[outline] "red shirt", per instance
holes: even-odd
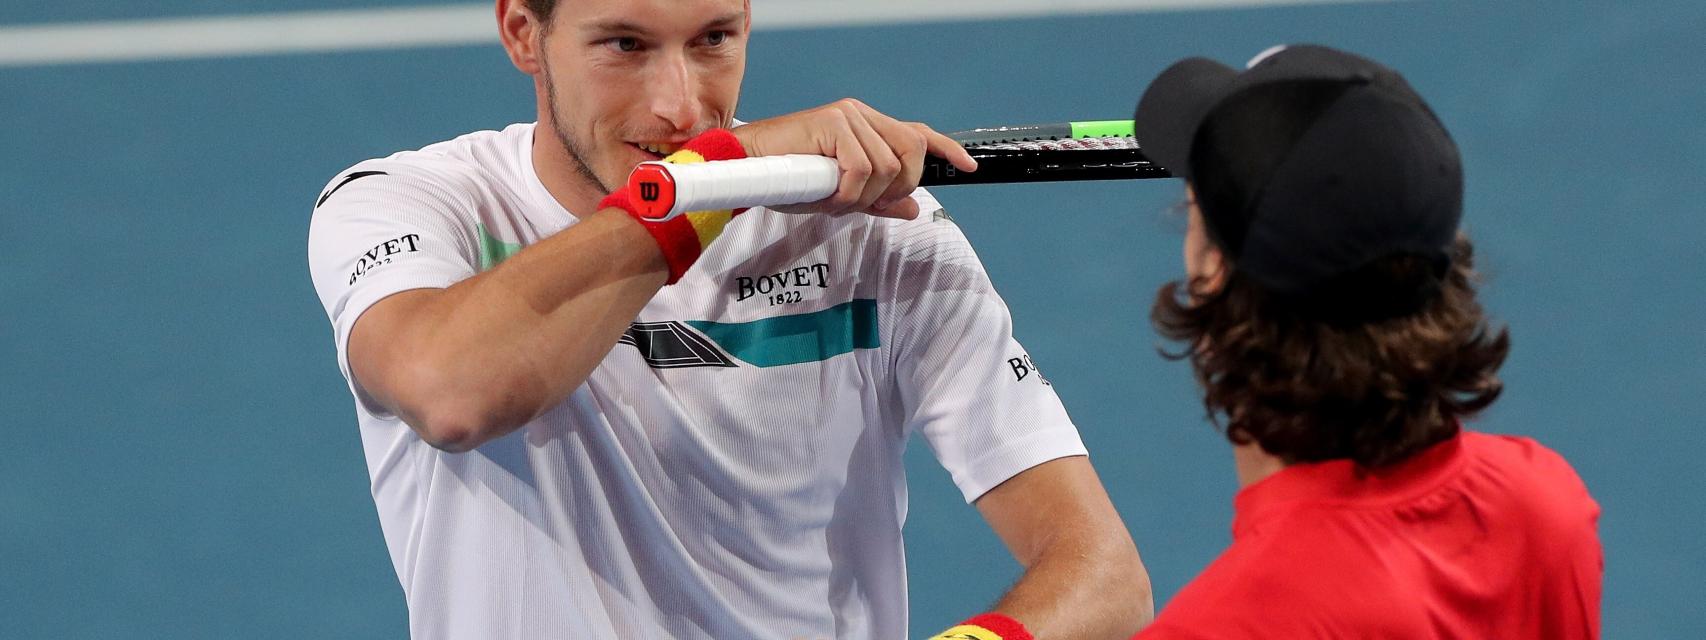
[[[1465,432],[1391,468],[1359,477],[1349,460],[1292,465],[1246,488],[1236,495],[1232,545],[1172,599],[1153,625],[1134,636],[1138,640],[1264,638],[1499,639],[1598,639],[1603,562],[1595,525],[1600,510],[1577,475],[1559,455],[1530,439]]]

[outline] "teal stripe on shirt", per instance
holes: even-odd
[[[689,321],[685,322],[715,342],[730,354],[757,367],[769,367],[820,361],[858,349],[872,349],[880,347],[876,301],[871,299],[856,299],[817,312],[768,318],[742,323],[725,323],[709,321]]]

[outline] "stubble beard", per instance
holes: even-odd
[[[556,89],[553,76],[548,65],[541,60],[544,70],[548,106],[551,116],[551,130],[564,149],[575,173],[589,184],[599,187],[606,194],[614,192],[614,188],[602,181],[585,159],[588,154],[577,139],[570,135],[564,128],[562,114],[558,106]]]

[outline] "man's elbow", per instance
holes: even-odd
[[[533,417],[534,412],[520,405],[512,394],[486,392],[487,389],[506,389],[502,382],[468,387],[465,380],[460,384],[421,384],[416,388],[424,390],[398,412],[423,441],[437,449],[452,453],[467,452],[519,428]]]
[[[1106,530],[1094,538],[1095,542],[1080,556],[1088,559],[1092,571],[1085,576],[1089,582],[1096,585],[1096,596],[1109,620],[1118,620],[1117,629],[1122,637],[1127,637],[1151,623],[1155,615],[1152,585],[1145,566],[1131,537],[1122,528]]]
[[[1120,562],[1111,564],[1117,565],[1120,573],[1117,583],[1121,586],[1124,593],[1120,600],[1126,604],[1121,615],[1133,625],[1132,632],[1150,624],[1155,616],[1155,611],[1152,586],[1150,579],[1140,557],[1134,548],[1130,548],[1126,553],[1121,554]]]
[[[1136,622],[1136,626],[1140,629],[1149,625],[1154,619],[1156,614],[1151,584],[1147,575],[1142,569],[1140,564],[1139,570],[1136,574],[1131,591],[1131,607],[1128,612],[1129,617]]]
[[[507,429],[498,421],[492,419],[487,412],[459,407],[454,400],[443,399],[419,405],[412,409],[398,412],[422,441],[435,448],[450,453],[462,453],[472,450],[512,429]]]
[[[440,418],[411,420],[409,424],[422,440],[434,448],[450,453],[462,453],[473,450],[488,440],[483,429],[475,422]]]

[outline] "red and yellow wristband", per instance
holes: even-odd
[[[930,640],[1033,640],[1032,636],[1020,622],[1002,614],[990,612],[975,616],[931,638]]]
[[[614,207],[622,209],[644,226],[657,242],[664,255],[669,271],[668,284],[676,283],[731,220],[746,209],[689,212],[667,220],[652,220],[643,216],[634,204],[630,187],[625,186],[607,196],[598,205],[600,209]],[[681,148],[661,161],[670,163],[683,164],[746,158],[747,154],[738,139],[727,129],[711,129],[688,141]]]

